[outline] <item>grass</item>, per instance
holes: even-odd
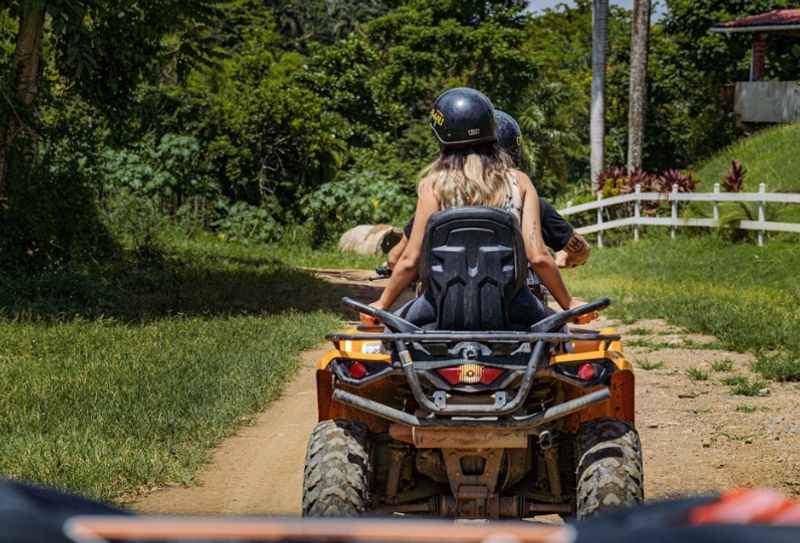
[[[800,192],[800,156],[796,151],[800,144],[800,123],[784,125],[762,130],[747,138],[742,139],[702,164],[697,171],[701,183],[697,190],[711,192],[714,183],[719,182],[729,169],[733,160],[737,159],[743,164],[746,170],[745,182],[742,190],[746,192],[757,192],[761,183],[765,183],[768,192]],[[800,206],[794,205],[786,206],[771,204],[766,207],[768,221],[796,222],[800,220]],[[743,213],[740,204],[721,204],[721,220],[747,218]],[[691,207],[701,216],[710,216],[710,206],[703,204],[697,204]],[[749,204],[750,216],[757,217],[756,204]]]
[[[335,309],[342,292],[279,260],[270,248],[246,247],[204,239],[173,243],[162,260],[134,266],[123,262],[104,268],[45,273],[37,276],[0,275],[0,460],[0,472],[6,477],[29,480],[107,500],[123,501],[143,489],[171,482],[187,483],[206,457],[209,448],[275,397],[297,368],[299,352],[320,343],[323,336],[342,321]],[[294,262],[304,260],[296,253]]]
[[[638,361],[637,364],[640,368],[647,371],[664,368],[665,364],[661,361],[654,362],[642,361]]]
[[[688,339],[684,339],[677,343],[669,342],[662,342],[639,338],[627,342],[628,346],[646,348],[651,350],[672,349],[716,350],[723,350],[723,345],[717,342],[702,343]]]
[[[709,376],[708,372],[702,370],[698,368],[689,368],[686,373],[689,378],[694,381],[707,381]]]
[[[793,242],[770,242],[764,249],[747,244],[733,244],[711,236],[693,238],[680,237],[676,240],[651,239],[602,250],[595,250],[588,264],[580,268],[566,272],[566,280],[575,293],[587,299],[610,296],[615,304],[608,311],[611,316],[627,320],[660,318],[690,331],[716,336],[722,348],[740,352],[768,353],[779,350],[786,359],[800,359],[800,335],[796,332],[800,319],[800,284],[796,279],[796,270],[800,268],[800,244]]]
[[[760,411],[769,411],[769,408],[765,406],[759,406],[748,404],[743,404],[736,407],[736,411],[742,413],[751,414]]]
[[[727,358],[722,360],[716,360],[711,363],[711,369],[715,372],[721,373],[733,371],[733,362]]]
[[[731,394],[749,397],[763,396],[767,383],[761,380],[754,380],[752,381],[745,377],[741,376],[734,377],[722,380],[723,383],[731,387]]]
[[[768,356],[761,356],[753,365],[753,370],[765,378],[777,381],[800,381],[800,356],[784,353]]]
[[[703,184],[703,190],[711,190],[713,184],[720,181],[721,177],[725,175],[734,159],[741,161],[748,171],[744,190],[757,192],[759,183],[766,183],[768,190],[779,192],[800,192],[800,155],[796,152],[800,144],[800,123],[765,129],[748,138],[743,139],[713,157],[698,168],[696,173]]]

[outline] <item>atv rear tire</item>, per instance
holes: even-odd
[[[311,517],[352,517],[360,515],[367,509],[369,501],[370,462],[368,436],[366,428],[358,423],[342,420],[328,420],[318,423],[309,439],[304,473],[303,494],[303,515]]]
[[[608,418],[586,422],[581,428],[577,440],[577,450],[578,454],[576,500],[578,518],[586,518],[607,510],[635,505],[643,501],[643,469],[641,445],[638,434],[632,426],[622,421]]]

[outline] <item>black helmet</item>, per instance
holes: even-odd
[[[495,110],[496,134],[497,142],[500,147],[509,154],[516,164],[519,165],[522,157],[522,135],[520,127],[516,120],[510,115],[500,110]]]
[[[436,99],[431,114],[431,126],[442,147],[447,148],[465,147],[496,140],[494,109],[492,104],[488,97],[474,89],[466,87],[460,87],[447,90]]]

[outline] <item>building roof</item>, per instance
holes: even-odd
[[[780,9],[764,13],[750,16],[735,20],[717,24],[711,30],[715,32],[722,32],[726,33],[737,32],[771,32],[794,31],[800,30],[800,9]]]

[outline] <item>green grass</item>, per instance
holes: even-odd
[[[781,354],[760,357],[753,365],[753,370],[765,378],[780,381],[800,381],[800,357],[796,354],[781,353]]]
[[[697,169],[697,174],[703,184],[701,189],[711,191],[713,184],[720,181],[730,167],[732,160],[737,159],[746,167],[747,173],[744,191],[757,192],[759,183],[766,183],[768,191],[779,192],[800,192],[800,155],[797,151],[800,146],[800,123],[762,130],[749,138],[743,139],[711,158]]]
[[[730,387],[731,394],[751,397],[764,395],[761,392],[766,388],[767,384],[765,381],[759,380],[750,381],[747,377],[741,376],[735,376],[721,380],[722,383]]]
[[[729,372],[733,370],[733,362],[727,358],[722,360],[716,360],[711,363],[711,367],[713,371],[721,373],[725,372]]]
[[[142,489],[170,482],[189,482],[213,445],[275,397],[297,368],[298,352],[320,343],[324,335],[340,324],[342,315],[336,310],[342,291],[278,260],[269,248],[246,247],[207,240],[176,242],[162,260],[139,266],[122,262],[103,268],[55,272],[38,276],[0,275],[0,439],[0,472],[3,476],[39,482],[101,499],[124,500]]]
[[[661,361],[653,362],[644,361],[640,361],[636,363],[640,368],[647,371],[664,368],[665,364]]]
[[[707,372],[702,370],[698,368],[689,368],[686,373],[689,378],[694,381],[707,381],[709,376]]]
[[[711,236],[692,238],[679,237],[676,241],[656,239],[595,251],[587,265],[566,273],[566,281],[576,293],[587,299],[609,296],[614,303],[609,311],[609,315],[626,320],[660,318],[693,332],[714,335],[724,349],[765,353],[778,350],[796,359],[800,356],[800,335],[797,331],[800,320],[800,284],[797,280],[797,271],[800,267],[800,244],[789,242],[771,242],[764,249],[747,244],[733,244]]]
[[[742,413],[751,414],[760,411],[769,411],[769,408],[765,406],[759,406],[748,404],[743,404],[736,407],[736,411]]]

